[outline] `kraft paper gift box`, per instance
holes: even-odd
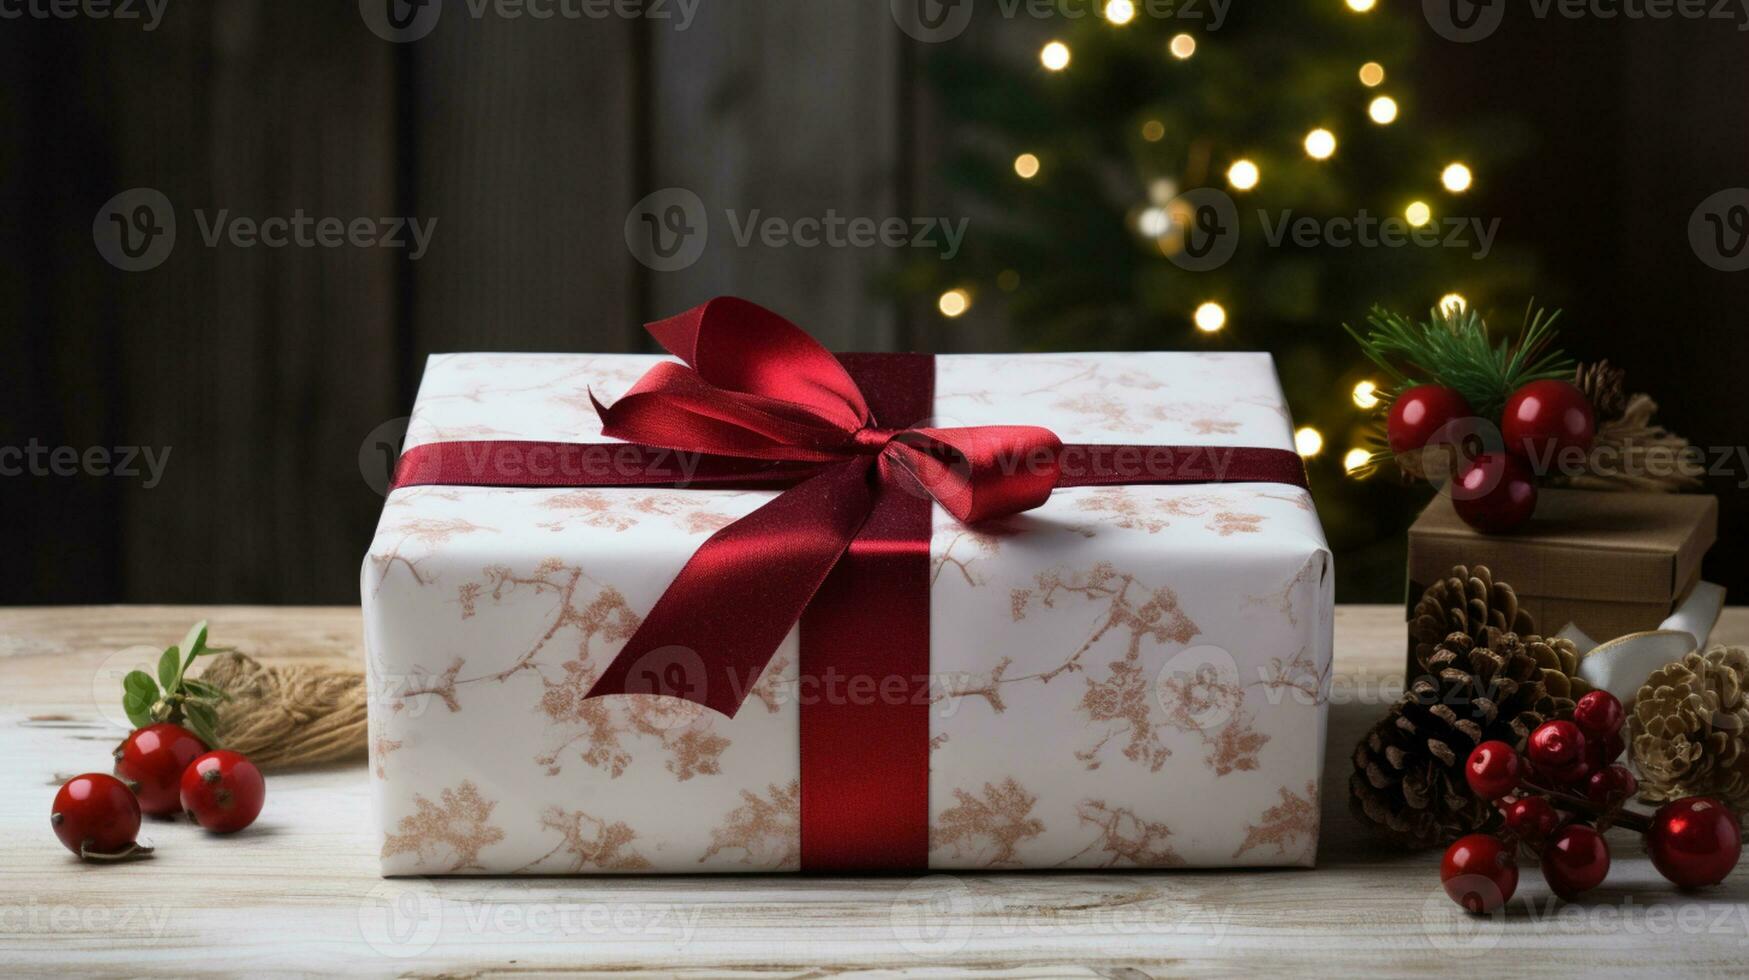
[[[1284,483],[1060,488],[1042,507],[986,525],[962,526],[936,505],[929,543],[928,866],[939,870],[1311,865],[1316,851],[1333,617],[1333,566],[1309,493]],[[733,719],[687,701],[644,695],[582,698],[693,553],[714,533],[772,498],[777,491],[700,488],[411,486],[391,491],[361,574],[371,693],[370,773],[384,875],[799,871],[807,789],[801,782],[797,631],[791,631]],[[1044,425],[1068,443],[1293,448],[1292,426],[1269,356],[1244,353],[946,355],[936,358],[935,425]],[[407,445],[469,440],[606,442],[590,394],[609,405],[665,357],[638,355],[445,354],[427,362]]]
[[[1457,565],[1488,567],[1496,580],[1511,584],[1519,603],[1545,635],[1555,635],[1570,623],[1598,641],[1659,628],[1700,582],[1702,560],[1717,538],[1718,501],[1711,495],[1543,489],[1532,521],[1515,534],[1487,535],[1470,528],[1458,516],[1447,494],[1436,495],[1409,530],[1406,616],[1410,618],[1427,587],[1445,577]],[[1408,677],[1418,674],[1412,642],[1406,652]]]

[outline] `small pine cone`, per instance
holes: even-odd
[[[1704,654],[1696,652],[1653,673],[1637,694],[1629,722],[1631,754],[1640,775],[1641,798],[1655,803],[1695,795],[1716,796],[1741,812],[1749,805],[1749,681],[1749,649],[1715,646]]]
[[[1529,614],[1520,608],[1512,587],[1504,582],[1495,582],[1487,566],[1459,566],[1454,567],[1447,577],[1431,584],[1415,607],[1409,625],[1409,636],[1418,670],[1427,673],[1429,659],[1447,636],[1455,632],[1466,634],[1473,641],[1480,641],[1487,628],[1524,635],[1535,634],[1535,626]]]
[[[1625,371],[1611,366],[1607,360],[1582,365],[1576,369],[1574,383],[1591,403],[1599,424],[1623,417],[1628,403],[1628,393],[1625,387]]]
[[[1449,634],[1428,659],[1429,675],[1417,679],[1408,691],[1356,746],[1350,783],[1351,812],[1384,836],[1408,848],[1434,847],[1497,823],[1499,815],[1491,803],[1470,793],[1463,766],[1476,744],[1496,738],[1523,750],[1530,733],[1545,720],[1571,716],[1573,701],[1552,694],[1544,682],[1544,671],[1524,640],[1514,633],[1485,628],[1480,640],[1460,631]]]
[[[1524,641],[1527,649],[1536,660],[1543,671],[1543,681],[1551,695],[1575,701],[1592,690],[1592,686],[1577,674],[1581,655],[1573,641],[1558,637],[1548,638],[1525,636]]]

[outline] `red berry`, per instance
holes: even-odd
[[[1508,450],[1543,464],[1550,463],[1555,452],[1564,449],[1588,450],[1595,436],[1596,422],[1594,410],[1585,395],[1573,384],[1558,380],[1544,380],[1530,383],[1518,389],[1508,400],[1502,416],[1502,432]]]
[[[1588,779],[1585,792],[1588,799],[1597,804],[1607,806],[1629,799],[1637,792],[1637,780],[1626,767],[1619,765],[1610,765],[1591,773]]]
[[[1540,845],[1544,839],[1557,828],[1561,816],[1545,798],[1532,796],[1516,800],[1507,807],[1505,817],[1507,828],[1532,845]]]
[[[1441,879],[1447,893],[1453,901],[1472,913],[1488,913],[1503,906],[1515,892],[1518,880],[1518,869],[1511,848],[1495,837],[1485,834],[1472,834],[1455,841],[1446,851],[1441,864]]]
[[[1607,876],[1611,862],[1609,849],[1601,834],[1590,826],[1582,823],[1570,823],[1557,830],[1542,852],[1541,865],[1545,880],[1556,894],[1564,899],[1571,900],[1601,883]]]
[[[255,765],[242,755],[228,750],[215,750],[197,758],[182,774],[180,792],[183,809],[204,828],[215,833],[231,833],[249,826],[261,811],[265,795],[264,779]]]
[[[1467,782],[1473,792],[1481,799],[1492,801],[1508,795],[1518,788],[1522,775],[1521,760],[1516,750],[1505,742],[1493,740],[1481,743],[1469,754],[1465,769]]]
[[[1544,723],[1532,732],[1527,742],[1527,752],[1539,775],[1559,785],[1571,785],[1586,777],[1590,770],[1586,755],[1586,737],[1572,721],[1558,720]]]
[[[1393,452],[1400,455],[1426,448],[1450,422],[1474,416],[1473,411],[1463,396],[1454,389],[1439,385],[1428,384],[1410,388],[1396,398],[1389,411],[1387,421],[1387,440]]]
[[[62,785],[55,797],[51,814],[51,824],[57,837],[71,852],[82,857],[109,857],[122,856],[133,851],[141,822],[140,808],[134,794],[119,780],[107,774],[90,773],[74,777]]]
[[[194,759],[207,751],[207,746],[191,732],[175,724],[157,723],[135,730],[114,751],[115,775],[130,784],[145,814],[159,816],[175,814],[180,810],[180,782],[183,772]]]
[[[1716,884],[1724,879],[1737,864],[1742,851],[1738,818],[1718,800],[1704,797],[1688,797],[1666,804],[1658,810],[1646,839],[1652,863],[1659,873],[1682,888],[1696,888]]]
[[[1576,702],[1572,720],[1589,736],[1600,736],[1619,733],[1625,721],[1625,711],[1620,701],[1613,694],[1603,690],[1594,690],[1585,694]]]
[[[1475,457],[1459,474],[1450,489],[1454,509],[1465,522],[1484,533],[1504,533],[1514,530],[1529,520],[1536,509],[1538,494],[1530,469],[1522,460],[1505,454],[1484,453]]]

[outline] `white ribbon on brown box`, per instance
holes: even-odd
[[[1582,655],[1578,675],[1594,688],[1605,690],[1616,696],[1625,706],[1630,706],[1638,690],[1653,672],[1684,657],[1688,653],[1704,647],[1722,611],[1726,589],[1713,583],[1699,582],[1672,615],[1655,630],[1629,634],[1600,644],[1570,622],[1557,636],[1573,641]]]

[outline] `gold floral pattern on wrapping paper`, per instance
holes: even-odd
[[[518,869],[516,873],[554,869],[540,867],[562,852],[567,856],[569,872],[580,872],[586,869],[601,871],[647,871],[653,868],[652,863],[632,846],[638,835],[628,824],[616,821],[611,823],[579,810],[569,811],[550,805],[543,814],[540,821],[542,828],[560,833],[562,840],[545,855]]]
[[[393,567],[398,564],[404,567],[418,585],[425,586],[435,581],[435,577],[422,572],[419,566],[425,557],[409,558],[406,553],[407,546],[416,541],[428,551],[459,536],[483,532],[496,532],[493,528],[482,526],[461,518],[414,518],[383,527],[378,533],[377,542],[394,537],[394,543],[386,548],[373,544],[369,558],[378,571],[378,578],[375,590],[379,593]]]
[[[1029,367],[1054,369],[1065,372],[1055,380],[1012,395],[1006,394],[1000,397],[1030,398],[1079,385],[1098,387],[1117,387],[1138,390],[1159,390],[1165,383],[1150,373],[1126,368],[1108,361],[1092,361],[1076,358],[1048,358],[1035,356],[1029,360]],[[994,404],[999,396],[989,389],[958,391],[939,389],[936,395],[937,405],[963,400],[981,404]]]
[[[1156,534],[1172,526],[1171,516],[1202,520],[1205,529],[1223,537],[1241,533],[1259,533],[1266,516],[1237,509],[1238,492],[1194,494],[1187,496],[1158,498],[1146,500],[1120,486],[1094,489],[1077,497],[1076,505],[1079,509],[1110,518],[1108,522],[1120,528]]]
[[[1315,781],[1308,781],[1303,795],[1293,793],[1286,786],[1279,788],[1280,802],[1266,809],[1261,815],[1258,822],[1247,826],[1245,839],[1232,855],[1236,860],[1248,851],[1267,846],[1274,847],[1278,855],[1284,858],[1294,855],[1293,845],[1299,845],[1302,850],[1309,848],[1316,839],[1319,823],[1318,788]]]
[[[466,356],[453,365],[435,359],[428,370],[429,375],[439,368],[457,373],[484,372],[495,380],[506,370],[522,372],[532,365],[555,372],[531,383],[509,386],[488,381],[461,385],[447,394],[422,394],[419,400],[422,410],[441,403],[459,401],[475,404],[522,395],[539,396],[545,403],[558,403],[590,425],[563,424],[555,427],[591,435],[599,432],[598,418],[590,399],[590,387],[605,401],[611,402],[621,392],[630,388],[648,367],[626,364],[613,357],[579,357],[575,355],[536,356],[476,355]],[[457,427],[443,426],[441,430],[448,434]]]
[[[485,682],[502,683],[527,670],[539,676],[544,691],[536,705],[551,721],[552,746],[532,760],[553,775],[560,774],[569,755],[617,779],[634,761],[632,739],[652,740],[665,754],[665,767],[679,781],[720,773],[720,757],[732,743],[715,731],[716,715],[702,706],[677,699],[635,695],[605,699],[584,699],[608,659],[635,631],[641,621],[618,590],[590,579],[581,568],[550,557],[523,575],[504,565],[487,566],[479,579],[457,587],[463,620],[476,614],[480,601],[499,602],[519,592],[554,597],[555,607],[545,631],[512,665],[496,673],[461,678],[466,658],[458,658],[439,679],[394,695],[395,708],[420,695],[438,697],[452,713],[462,711],[459,688]],[[788,659],[779,657],[768,668],[750,694],[774,712],[780,703],[778,687]],[[540,658],[559,637],[574,636],[574,655],[555,666]]]
[[[780,871],[795,870],[800,868],[800,780],[793,780],[785,786],[770,783],[764,796],[743,789],[740,794],[743,803],[729,813],[722,824],[712,830],[712,842],[698,861],[704,863],[725,852],[740,852],[740,863],[753,868]]]
[[[1055,569],[1036,575],[1034,588],[1013,590],[1012,610],[1015,621],[1023,620],[1033,605],[1054,609],[1058,601],[1077,598],[1104,605],[1091,635],[1056,668],[1033,675],[1005,676],[1009,661],[1001,660],[984,685],[965,684],[951,694],[981,696],[1000,714],[1004,706],[994,693],[1002,684],[1032,681],[1046,683],[1064,673],[1083,673],[1086,689],[1078,706],[1103,732],[1093,744],[1074,754],[1089,770],[1101,768],[1103,751],[1114,738],[1124,737],[1123,756],[1158,773],[1173,753],[1161,735],[1169,730],[1199,735],[1207,751],[1204,762],[1216,776],[1258,768],[1258,754],[1269,739],[1252,728],[1253,716],[1244,709],[1244,687],[1207,664],[1190,678],[1155,678],[1161,667],[1144,661],[1144,640],[1160,646],[1189,644],[1201,631],[1181,608],[1177,594],[1169,588],[1149,588],[1103,561],[1084,573]],[[1128,633],[1123,654],[1107,663],[1105,678],[1093,677],[1083,661],[1092,649],[1113,631]],[[1201,719],[1210,715],[1225,718],[1217,729]]]
[[[376,778],[381,779],[387,779],[385,767],[388,757],[396,751],[404,747],[404,741],[392,739],[379,732],[374,735],[371,744],[370,758]]]
[[[1128,866],[1144,868],[1184,867],[1186,861],[1166,840],[1173,834],[1167,824],[1145,820],[1128,808],[1111,807],[1106,801],[1090,800],[1077,805],[1077,816],[1082,824],[1092,826],[1098,830],[1098,836],[1078,853],[1058,864],[1062,866],[1074,865],[1090,853],[1104,854],[1106,859],[1096,866],[1105,868]]]
[[[489,822],[497,802],[483,798],[472,781],[464,780],[458,787],[440,791],[441,804],[435,804],[421,794],[414,795],[416,812],[399,820],[398,832],[387,835],[381,854],[383,858],[409,853],[416,854],[424,869],[441,873],[482,868],[480,851],[504,839],[504,832]],[[446,856],[453,856],[453,862],[444,868],[437,863]]]
[[[734,522],[737,518],[710,510],[710,505],[725,496],[740,496],[740,493],[656,492],[631,495],[581,489],[566,492],[547,498],[539,506],[563,513],[559,519],[537,523],[538,527],[556,532],[563,531],[575,524],[618,532],[622,532],[638,526],[648,517],[670,518],[673,524],[693,534],[709,533]]]
[[[1326,564],[1320,559],[1309,560],[1277,593],[1247,596],[1244,601],[1245,606],[1262,606],[1279,612],[1292,628],[1300,625],[1294,601],[1295,591],[1313,580],[1313,575],[1323,573]]]
[[[1109,395],[1097,393],[1085,393],[1062,398],[1052,403],[1052,408],[1058,411],[1088,417],[1093,427],[1112,432],[1142,433],[1148,430],[1148,425],[1133,418],[1131,414],[1135,407],[1129,402]]]
[[[1045,833],[1045,824],[1030,814],[1038,799],[1010,777],[999,784],[985,783],[980,796],[975,796],[963,789],[953,790],[956,805],[943,811],[932,824],[929,835],[930,852],[947,848],[955,860],[975,860],[987,868],[1021,865],[1017,850],[1024,841]]]
[[[939,581],[945,574],[962,579],[968,586],[981,587],[988,583],[975,565],[998,554],[1004,540],[1028,532],[1024,517],[1011,517],[982,522],[973,527],[953,523],[953,533],[939,553],[932,558],[932,585]],[[1080,528],[1065,528],[1071,532],[1089,538],[1095,535],[1091,530]]]
[[[1266,690],[1283,694],[1291,692],[1303,699],[1303,703],[1313,706],[1328,703],[1333,662],[1327,660],[1321,668],[1317,665],[1309,648],[1303,647],[1290,660],[1272,656],[1267,667],[1260,672],[1260,679],[1249,686],[1260,687]]]
[[[1199,435],[1232,435],[1240,431],[1244,423],[1231,417],[1231,404],[1219,402],[1173,402],[1152,407],[1148,412],[1153,419],[1183,427]]]

